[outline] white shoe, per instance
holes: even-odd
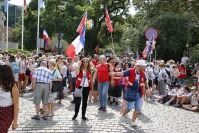
[[[169,102],[167,102],[163,105],[165,105],[169,106]]]
[[[131,127],[135,128],[139,126],[134,122],[132,122],[130,123]]]
[[[119,118],[119,121],[120,123],[124,122],[126,117],[121,115]]]

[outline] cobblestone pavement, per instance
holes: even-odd
[[[50,118],[46,121],[42,119],[38,121],[34,120],[31,120],[31,116],[35,114],[34,106],[32,102],[33,98],[33,93],[26,93],[20,100],[19,123],[19,128],[15,131],[10,130],[9,133],[14,132],[20,133],[25,132],[36,132],[40,133],[44,132],[48,133],[53,132],[75,132],[88,133],[86,132],[96,133],[100,132],[101,133],[111,132],[116,133],[116,132],[120,133],[124,132],[133,133],[199,133],[199,112],[192,112],[184,110],[169,106],[162,105],[154,101],[146,101],[144,102],[142,114],[139,116],[136,122],[142,127],[134,129],[129,125],[132,112],[129,113],[126,122],[119,124],[119,112],[121,108],[121,104],[119,107],[115,105],[108,107],[108,112],[102,112],[97,110],[99,103],[88,103],[87,114],[89,121],[81,121],[81,112],[76,121],[72,121],[72,117],[74,114],[74,105],[71,105],[70,100],[71,102],[72,97],[71,95],[63,100],[62,104],[56,104],[56,110],[54,118]]]

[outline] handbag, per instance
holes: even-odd
[[[62,90],[62,81],[52,81],[52,92],[56,92],[60,91],[61,88]],[[56,70],[57,69],[55,69],[52,75],[53,76]]]
[[[55,98],[51,96],[53,95],[49,94],[48,101],[48,103],[55,103]]]
[[[137,100],[137,92],[132,88],[128,86],[126,90],[124,92],[124,96],[123,97],[126,101],[133,102]]]
[[[82,97],[83,95],[82,96],[83,87],[79,88],[76,88],[74,93],[74,97]],[[83,84],[84,87],[85,80],[87,76],[86,77],[87,71],[84,77]]]

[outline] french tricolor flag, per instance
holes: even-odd
[[[66,54],[72,59],[74,59],[75,54],[76,55],[81,51],[85,44],[85,36],[86,26],[87,16],[87,12],[86,12],[77,30],[77,31],[79,34],[75,40],[70,44],[66,50]]]
[[[45,49],[48,49],[48,47],[50,43],[50,38],[47,33],[46,30],[43,30],[43,38],[45,42]]]
[[[82,49],[84,47],[85,41],[85,33],[86,27],[84,27],[83,30],[82,35],[78,35],[78,37],[70,44],[66,50],[66,54],[72,59],[74,59],[74,56],[78,54]]]

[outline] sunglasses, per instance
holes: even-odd
[[[83,63],[88,63],[88,61],[83,61]]]

